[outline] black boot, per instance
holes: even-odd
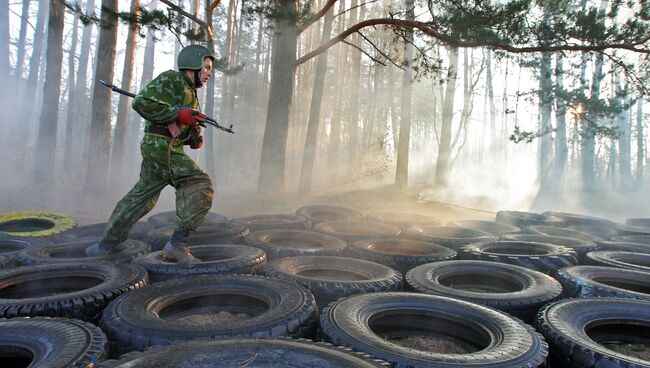
[[[194,257],[191,253],[188,248],[188,244],[186,240],[189,235],[189,231],[180,231],[176,230],[169,241],[167,242],[162,251],[162,256],[167,259],[174,260],[182,264],[192,264],[200,262],[200,260]]]
[[[121,243],[119,241],[103,239],[99,242],[93,244],[85,249],[85,252],[88,257],[95,257],[104,256],[118,252],[117,246]]]

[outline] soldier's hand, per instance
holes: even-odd
[[[198,138],[198,142],[191,144],[190,143],[190,148],[193,149],[200,149],[202,146],[204,142],[203,136],[199,136]]]
[[[180,110],[176,120],[179,124],[192,126],[196,125],[200,122],[205,121],[206,115],[194,110]]]

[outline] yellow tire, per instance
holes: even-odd
[[[0,214],[0,232],[13,236],[43,237],[52,235],[74,227],[77,225],[76,221],[71,217],[65,214],[41,211],[22,211],[3,214]]]

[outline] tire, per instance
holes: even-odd
[[[143,349],[153,345],[167,345],[190,340],[243,335],[260,337],[265,336],[275,337],[280,336],[303,337],[312,333],[315,327],[316,307],[313,295],[302,286],[284,281],[256,276],[230,275],[221,275],[172,280],[154,284],[127,294],[111,303],[104,311],[100,324],[111,340],[115,342],[115,352],[124,352]],[[200,314],[214,316],[214,312],[226,311],[254,315],[250,319],[235,321],[228,324],[206,320],[201,321]],[[193,314],[198,321],[192,322],[182,318],[192,318]]]
[[[580,260],[588,252],[596,250],[598,245],[592,241],[588,241],[574,238],[555,236],[536,234],[510,234],[501,238],[504,240],[509,240],[521,242],[531,242],[544,243],[562,246],[575,250]]]
[[[395,237],[399,235],[401,231],[399,228],[388,224],[376,222],[364,221],[325,221],[314,226],[314,230],[323,233],[336,237],[345,241],[349,244],[355,241],[367,239],[373,239],[387,237]]]
[[[358,221],[362,220],[363,216],[359,211],[343,207],[326,205],[312,205],[299,208],[294,214],[308,218],[313,226],[321,222],[328,221]]]
[[[544,364],[548,351],[547,344],[534,329],[499,311],[476,304],[450,298],[414,293],[392,292],[359,295],[341,299],[329,305],[321,315],[321,324],[328,341],[349,347],[356,351],[363,351],[376,358],[385,360],[399,368],[414,367],[435,367],[439,368],[462,367],[538,367]],[[413,349],[401,346],[388,340],[397,338],[423,335],[429,337],[441,337],[460,346],[464,353],[452,353]]]
[[[346,251],[349,256],[356,258],[378,263],[392,268],[404,274],[412,268],[426,263],[450,260],[455,258],[457,254],[454,250],[438,245],[427,242],[409,240],[393,238],[380,238],[382,239],[363,240],[352,243],[350,247]]]
[[[86,263],[64,263],[48,265],[21,267],[0,272],[0,317],[8,318],[22,316],[27,317],[36,316],[67,317],[93,321],[105,306],[111,301],[126,292],[144,286],[147,282],[147,275],[145,270],[138,266],[129,264]]]
[[[616,230],[619,235],[624,236],[649,236],[650,234],[650,227],[640,226],[619,226]]]
[[[570,213],[562,212],[547,211],[541,214],[559,219],[563,222],[565,226],[584,225],[592,225],[598,227],[605,227],[613,229],[616,229],[617,225],[616,223],[610,220],[603,218]]]
[[[650,218],[631,218],[626,220],[625,225],[630,226],[635,226],[650,227]]]
[[[566,227],[569,229],[587,233],[601,238],[607,240],[611,238],[619,235],[617,231],[614,229],[607,227],[600,226],[591,224],[585,224],[581,225],[573,225]]]
[[[238,244],[243,243],[243,239],[250,231],[243,225],[231,222],[220,222],[200,226],[195,230],[191,232],[187,240],[189,245],[226,244]],[[151,245],[152,249],[155,251],[161,250],[170,239],[174,231],[174,226],[166,226],[152,229],[147,234],[144,241]]]
[[[462,249],[461,257],[465,259],[490,261],[511,264],[527,268],[549,274],[553,274],[556,270],[560,268],[574,265],[578,263],[577,257],[574,250],[566,247],[542,243],[510,241],[493,241],[466,245]]]
[[[632,235],[620,236],[621,235],[614,237],[611,238],[611,241],[617,242],[638,243],[646,244],[650,244],[650,235]]]
[[[585,257],[588,264],[593,265],[612,267],[650,272],[650,254],[630,252],[614,251],[596,251],[587,253]]]
[[[466,228],[474,230],[482,231],[493,235],[498,237],[507,234],[517,233],[521,231],[519,227],[507,224],[494,221],[472,220],[459,220],[448,223],[447,226]]]
[[[596,243],[604,240],[603,238],[586,233],[574,230],[553,226],[537,225],[529,226],[524,229],[527,233],[551,236],[565,237],[577,239]]]
[[[230,220],[233,222],[241,224],[247,227],[251,232],[253,231],[269,229],[282,229],[305,230],[311,227],[310,220],[303,216],[279,214],[271,214],[267,215],[260,215],[240,217]]]
[[[353,295],[371,292],[394,291],[401,289],[402,274],[389,267],[373,262],[349,258],[325,256],[299,256],[276,260],[267,265],[265,271],[268,276],[275,277],[296,282],[304,286],[314,294],[319,309],[323,308],[333,301],[345,296]]]
[[[2,238],[4,239],[0,239],[0,255],[6,255],[4,256],[14,257],[18,253],[32,246],[31,242],[24,240],[12,239],[8,238],[6,239]]]
[[[0,232],[13,236],[44,237],[56,234],[76,226],[76,221],[71,217],[65,214],[41,211],[25,211],[21,212],[13,212],[0,215]]]
[[[561,220],[555,217],[541,214],[521,211],[499,211],[496,215],[496,222],[512,225],[523,229],[528,226],[537,225],[563,226],[565,224]]]
[[[630,252],[650,254],[650,244],[638,243],[631,242],[627,241],[604,241],[599,243],[597,250],[600,251],[615,251]]]
[[[0,254],[0,270],[11,268],[15,265],[14,259],[13,256],[3,255],[5,254]]]
[[[221,367],[280,368],[303,367],[336,368],[385,368],[389,367],[388,363],[378,360],[372,359],[366,354],[352,352],[350,349],[321,342],[313,342],[307,339],[267,338],[252,338],[242,337],[228,339],[205,341],[192,341],[170,346],[153,348],[141,353],[132,353],[126,354],[116,361],[107,361],[99,367],[104,368],[125,368],[129,367],[150,368],[175,368],[179,367],[210,368],[215,367],[216,362]]]
[[[498,309],[523,320],[528,323],[533,321],[536,314],[542,306],[560,296],[562,288],[559,282],[545,274],[522,267],[495,262],[479,261],[446,261],[432,263],[419,266],[408,272],[406,276],[406,282],[412,289],[422,293],[456,298]]]
[[[98,327],[85,322],[71,319],[37,317],[39,318],[16,318],[0,320],[0,356],[3,362],[11,367],[17,366],[47,368],[72,367],[81,368],[94,367],[105,358],[106,337]]]
[[[440,245],[447,247],[459,252],[462,245],[487,241],[496,240],[496,237],[488,233],[481,231],[467,228],[446,226],[415,226],[407,230],[405,237]]]
[[[304,230],[288,230],[277,229],[273,230],[262,230],[253,232],[246,236],[244,242],[249,245],[262,249],[266,252],[268,261],[286,257],[306,255],[340,255],[347,246],[346,242],[333,236],[312,231]]]
[[[97,241],[89,239],[70,243],[62,243],[28,248],[17,254],[16,259],[18,264],[23,265],[34,265],[45,264],[68,263],[107,262],[115,264],[119,264],[129,262],[141,255],[151,251],[151,247],[147,244],[141,241],[135,240],[127,240],[121,243],[117,246],[118,252],[96,257],[88,257],[85,253],[85,249]]]
[[[147,270],[151,283],[177,278],[189,277],[201,275],[220,274],[253,274],[260,270],[266,262],[266,254],[260,249],[238,244],[214,244],[210,245],[198,245],[189,247],[192,254],[202,262],[189,265],[166,261],[162,256],[160,251],[150,253],[140,256],[132,262],[141,266]]]
[[[558,270],[556,277],[563,287],[563,295],[566,297],[609,297],[650,300],[650,273],[641,271],[620,269],[610,267],[596,266],[573,266]]]
[[[106,223],[96,223],[98,224],[87,225],[73,228],[65,231],[52,237],[53,243],[68,243],[87,240],[91,240],[100,241],[104,236],[104,231],[106,227]],[[143,240],[145,237],[147,232],[154,228],[147,222],[137,221],[129,232],[129,239],[136,240]]]
[[[577,299],[565,299],[549,304],[540,311],[537,321],[538,328],[551,344],[553,366],[562,367],[650,367],[650,361],[640,359],[614,351],[602,345],[603,341],[618,341],[624,343],[643,343],[647,345],[647,327],[650,323],[650,302],[634,300],[609,298],[581,298]]]
[[[176,211],[169,211],[161,212],[151,216],[147,220],[147,222],[156,228],[170,226],[174,226],[176,221]],[[213,212],[209,212],[206,216],[202,224],[202,225],[206,225],[228,221],[227,217],[223,215]]]
[[[412,213],[394,212],[383,212],[381,213],[377,213],[370,215],[366,215],[365,219],[366,221],[386,223],[399,228],[403,231],[414,225],[429,225],[434,226],[441,225],[441,220],[430,216]]]

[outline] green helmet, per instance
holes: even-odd
[[[214,57],[208,48],[200,45],[190,45],[182,49],[178,55],[177,59],[178,69],[181,70],[185,69],[194,70],[198,70],[202,68],[203,60],[207,57],[211,58],[214,62]]]

